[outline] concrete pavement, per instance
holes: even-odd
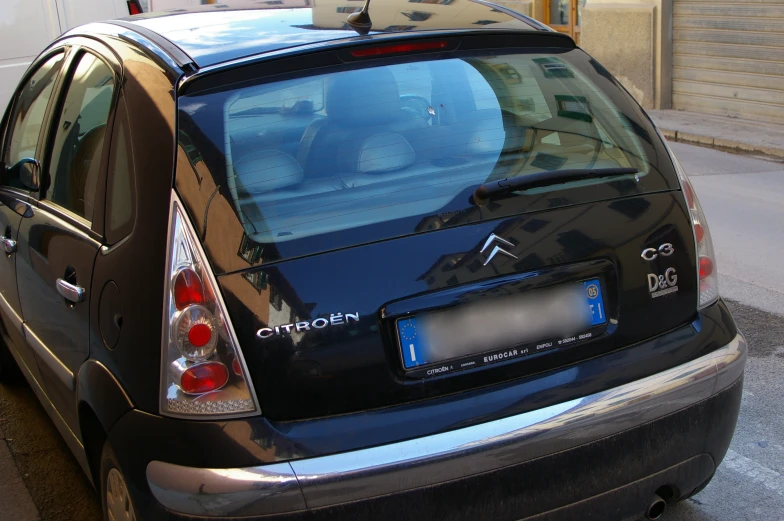
[[[767,161],[674,142],[672,147],[691,179],[706,215],[715,247],[720,278],[719,291],[728,303],[738,326],[750,342],[740,417],[729,451],[709,486],[694,498],[674,506],[662,517],[662,521],[723,521],[738,520],[763,521],[782,519],[784,504],[784,401],[780,399],[784,386],[784,281],[779,260],[784,258],[784,206],[784,161]]]
[[[0,521],[38,521],[40,517],[37,509],[26,487],[15,462],[7,445],[6,438],[2,429],[2,418],[0,418]]]
[[[784,159],[784,125],[772,124],[726,117],[671,110],[650,110],[649,114],[668,140],[672,142],[679,142],[751,154],[761,154]]]
[[[101,503],[84,473],[22,375],[19,373],[15,375],[4,375],[0,387],[0,417],[5,438],[0,443],[0,449],[5,448],[12,457],[0,462],[0,521],[99,521],[101,517]],[[13,475],[21,478],[33,504],[32,517],[23,517],[24,512],[14,513],[6,508],[12,504],[18,509],[23,503],[18,494],[10,495],[9,490],[5,490],[3,478]]]

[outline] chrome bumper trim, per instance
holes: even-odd
[[[283,513],[338,504],[422,487],[528,461],[594,441],[656,419],[702,401],[730,386],[743,374],[747,353],[746,341],[740,333],[729,344],[709,354],[658,374],[592,395],[506,418],[421,438],[350,452],[242,469],[198,469],[154,461],[147,466],[147,478],[154,496],[166,509],[190,515],[243,516]]]

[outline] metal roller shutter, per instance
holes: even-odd
[[[784,0],[673,0],[673,108],[761,121],[784,123]]]

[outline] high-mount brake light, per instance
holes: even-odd
[[[141,7],[139,0],[128,0],[127,3],[129,14],[132,15],[142,14],[143,10]]]
[[[173,193],[171,206],[164,308],[164,326],[162,348],[161,397],[160,410],[163,415],[193,418],[246,416],[259,413],[259,408],[249,376],[216,281],[194,232],[177,196]]]
[[[359,58],[381,56],[395,54],[402,54],[414,52],[431,50],[433,51],[446,49],[449,45],[447,41],[428,41],[424,42],[420,42],[399,44],[362,48],[350,51],[351,56]]]
[[[683,168],[668,145],[666,145],[671,158],[676,169],[687,206],[693,230],[696,247],[697,272],[699,288],[698,309],[702,309],[716,301],[719,297],[718,284],[718,275],[716,270],[715,257],[710,231],[704,213],[694,190]]]

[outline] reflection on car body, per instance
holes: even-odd
[[[728,447],[739,407],[747,345],[719,296],[710,233],[690,183],[655,127],[625,90],[572,40],[508,9],[482,1],[393,2],[370,5],[364,38],[350,28],[349,12],[319,5],[248,10],[211,6],[171,13],[151,13],[74,29],[50,45],[23,79],[2,121],[0,307],[5,343],[102,498],[106,519],[268,518],[447,519],[573,519],[588,509],[607,519],[650,516],[706,486]]]

